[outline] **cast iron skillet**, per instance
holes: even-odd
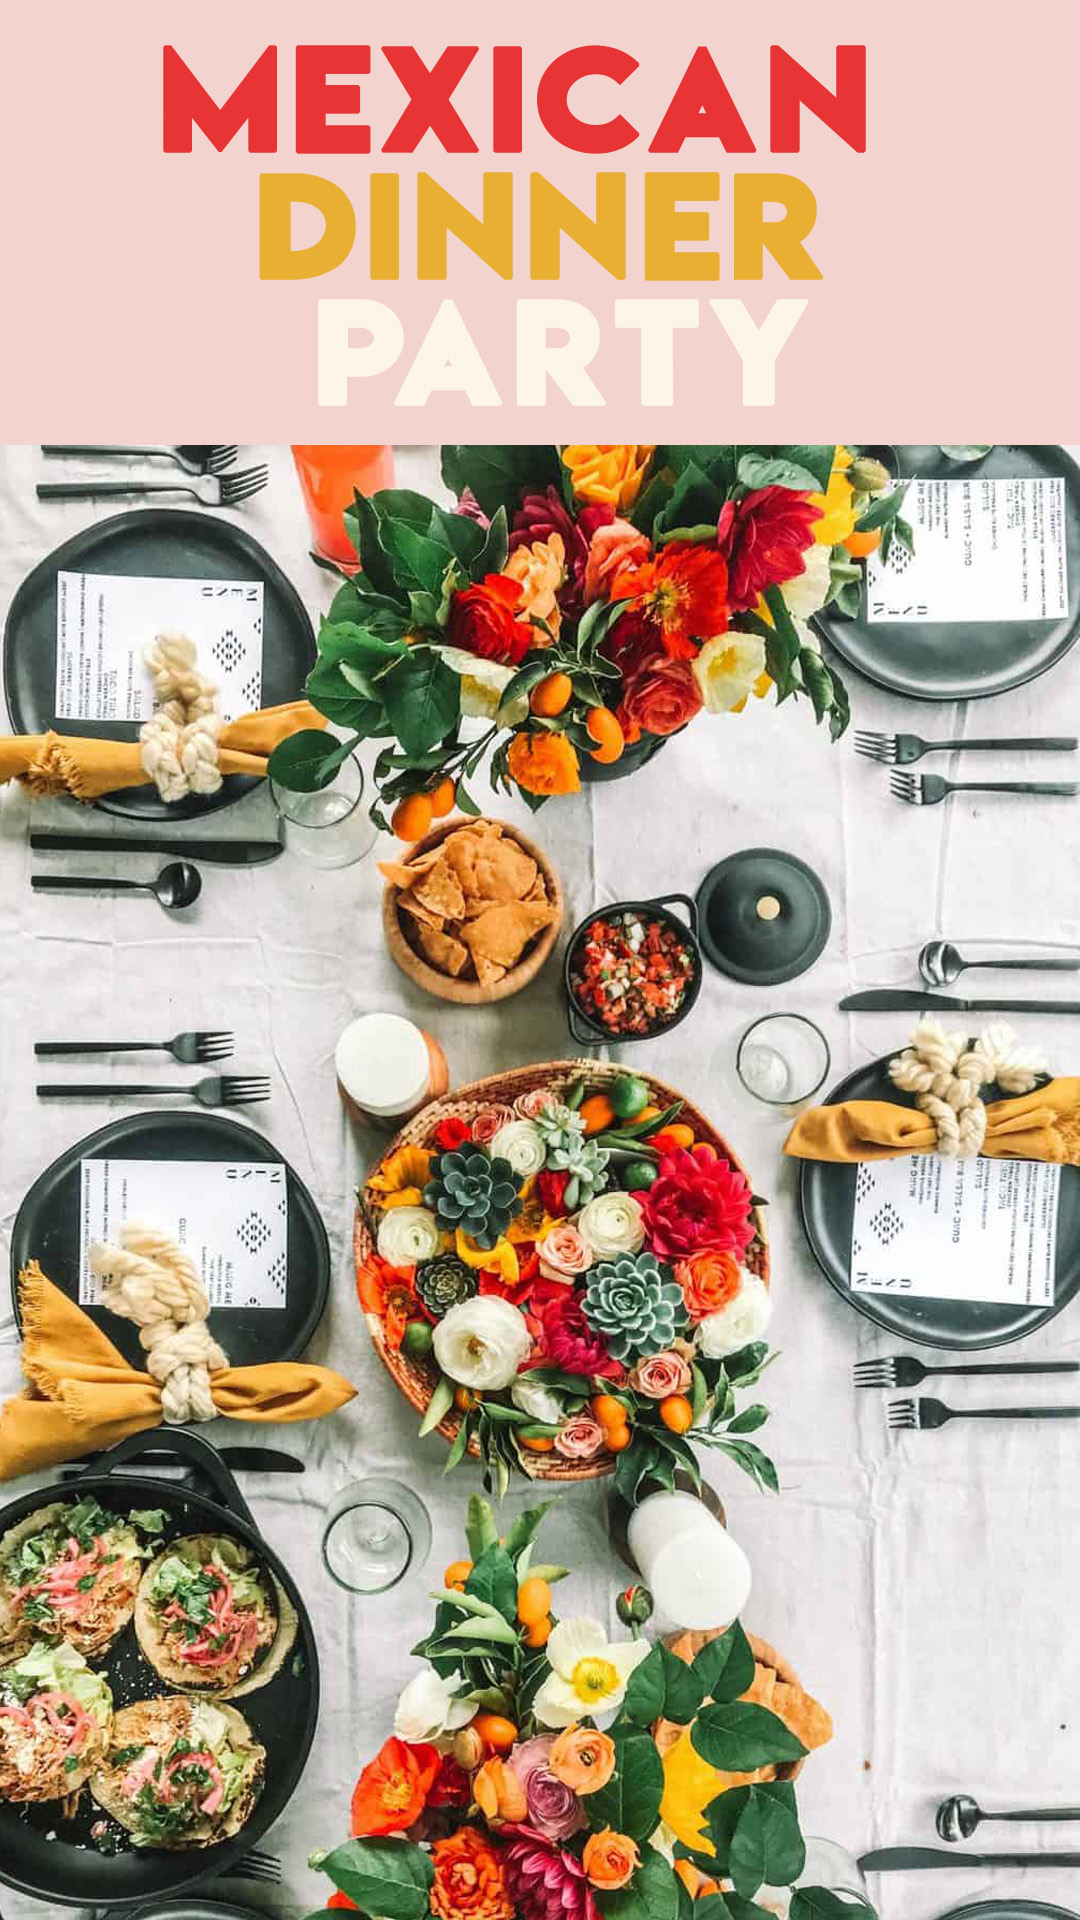
[[[671,1030],[688,1016],[700,992],[703,970],[696,903],[688,896],[678,893],[647,900],[624,900],[597,909],[580,922],[572,934],[565,949],[563,973],[568,1028],[575,1043],[581,1046],[613,1045],[620,1046],[654,1038]],[[687,990],[680,1006],[670,1018],[658,1021],[645,1033],[619,1033],[608,1030],[593,1018],[583,1005],[574,987],[573,974],[578,955],[593,922],[626,912],[636,912],[646,919],[654,919],[673,930],[693,957],[693,968]],[[684,923],[671,909],[672,903],[678,903],[686,912],[689,924]]]
[[[88,1830],[103,1815],[85,1790],[73,1821],[61,1820],[57,1802],[24,1809],[0,1800],[0,1880],[27,1895],[61,1905],[104,1908],[178,1893],[227,1870],[255,1845],[285,1808],[300,1780],[314,1736],[319,1706],[318,1658],[310,1618],[292,1576],[261,1537],[235,1480],[210,1443],[186,1429],[157,1430],[121,1441],[92,1468],[57,1485],[24,1494],[0,1512],[0,1534],[55,1498],[73,1502],[92,1493],[106,1510],[122,1515],[134,1508],[162,1508],[167,1515],[166,1539],[197,1531],[221,1532],[249,1545],[280,1582],[298,1614],[297,1638],[281,1669],[267,1685],[235,1702],[267,1753],[265,1784],[251,1818],[238,1834],[209,1848],[179,1852],[132,1850],[106,1857],[93,1846]],[[116,1708],[165,1693],[175,1694],[142,1657],[132,1623],[93,1664],[109,1678]],[[195,1468],[212,1487],[213,1499],[182,1481],[117,1471],[147,1451],[168,1451]]]

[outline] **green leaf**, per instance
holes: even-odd
[[[615,1772],[604,1787],[588,1795],[584,1804],[592,1829],[598,1830],[609,1827],[638,1841],[645,1840],[656,1828],[664,1786],[663,1765],[650,1733],[640,1730],[617,1727],[612,1733],[616,1751]]]
[[[367,575],[361,573],[343,584],[337,592],[326,617],[326,624],[355,623],[385,639],[401,638],[408,630],[405,605],[401,597],[392,598],[378,591]]]
[[[546,1501],[538,1506],[524,1510],[515,1517],[505,1536],[505,1550],[512,1560],[516,1561],[518,1555],[533,1541],[546,1514],[554,1503],[550,1501]]]
[[[754,1655],[741,1624],[736,1620],[724,1633],[702,1647],[694,1659],[693,1668],[705,1695],[718,1704],[736,1701],[753,1683],[755,1671]]]
[[[431,539],[406,522],[386,519],[380,522],[380,541],[391,562],[396,583],[410,594],[415,591],[440,598],[448,563],[455,556],[445,544]]]
[[[430,498],[414,490],[406,489],[388,488],[377,491],[371,498],[380,520],[391,520],[406,523],[422,533],[427,532],[433,509]]]
[[[548,486],[554,486],[561,494],[564,470],[556,446],[454,446],[444,445],[442,449],[442,479],[459,499],[467,486],[490,519],[503,507],[511,520],[526,492],[544,493]]]
[[[487,1547],[476,1561],[465,1583],[466,1591],[496,1607],[505,1620],[515,1625],[515,1639],[516,1628],[517,1574],[509,1552],[496,1542]]]
[[[356,1839],[325,1855],[318,1867],[365,1914],[383,1920],[426,1920],[434,1872],[429,1854],[409,1841],[396,1839]]]
[[[768,1421],[769,1409],[762,1404],[756,1403],[742,1410],[729,1424],[726,1431],[730,1434],[744,1434],[756,1431]]]
[[[690,462],[679,476],[669,499],[656,516],[653,531],[654,541],[660,541],[675,529],[693,527],[710,522],[715,530],[723,500],[720,489],[694,462]]]
[[[779,1482],[775,1465],[768,1456],[751,1441],[740,1439],[729,1440],[725,1437],[717,1442],[719,1449],[727,1453],[761,1488],[775,1493],[779,1493]]]
[[[762,1885],[790,1886],[801,1874],[805,1861],[805,1847],[798,1823],[794,1791],[789,1782],[769,1782],[728,1790],[707,1809],[710,1834],[738,1894],[750,1900]]]
[[[804,647],[799,652],[798,661],[804,688],[810,696],[816,718],[819,722],[830,709],[832,704],[833,690],[831,672],[814,648]]]
[[[497,1544],[498,1532],[493,1512],[489,1502],[478,1494],[472,1494],[468,1502],[466,1524],[466,1535],[470,1556],[474,1563],[480,1559],[488,1547]]]
[[[641,1864],[626,1887],[611,1892],[595,1894],[596,1903],[605,1920],[677,1920],[679,1908],[679,1882],[667,1860],[652,1846],[644,1846],[641,1851]]]
[[[776,1916],[772,1911],[737,1893],[729,1891],[724,1897],[728,1908],[729,1920],[776,1920]]]
[[[453,1387],[445,1377],[440,1377],[435,1387],[419,1428],[419,1437],[424,1437],[436,1428],[453,1404]]]
[[[340,766],[357,744],[356,737],[341,741],[321,729],[305,729],[286,737],[273,751],[268,760],[268,775],[286,790],[301,792],[316,792],[331,784]]]
[[[389,558],[380,542],[380,517],[371,499],[356,490],[352,508],[345,510],[344,519],[346,530],[357,548],[365,580],[380,594],[399,604],[403,604],[403,596],[398,588]]]
[[[481,1642],[493,1642],[516,1646],[518,1642],[518,1631],[502,1618],[480,1618],[473,1616],[459,1622],[444,1636],[444,1642],[459,1639]]]
[[[691,1740],[696,1752],[712,1766],[724,1772],[750,1772],[760,1767],[801,1758],[808,1751],[777,1715],[754,1702],[738,1699],[704,1706],[693,1723]]]
[[[411,757],[433,748],[457,725],[460,715],[460,680],[435,649],[414,645],[379,678],[379,690],[395,733],[405,752]]]
[[[653,1645],[649,1654],[629,1678],[623,1711],[638,1724],[647,1725],[662,1717],[681,1725],[688,1724],[699,1710],[705,1694],[695,1670],[659,1641]]]
[[[750,490],[779,486],[803,492],[825,492],[836,451],[833,447],[816,449],[808,448],[777,449],[775,453],[766,453],[760,449],[747,450],[740,456],[737,475],[740,485]],[[822,481],[823,460],[818,459],[816,472],[796,455],[827,456],[828,466]]]
[[[794,1890],[788,1920],[853,1920],[853,1916],[866,1915],[876,1920],[875,1910],[870,1902],[856,1893],[840,1893],[824,1887],[801,1887]]]
[[[506,506],[500,506],[492,518],[482,545],[471,570],[472,580],[481,580],[488,573],[501,571],[507,559],[509,540]]]
[[[882,528],[895,519],[904,500],[909,484],[905,482],[895,487],[889,492],[875,498],[856,523],[856,532],[867,532]]]
[[[799,634],[779,586],[774,584],[766,588],[764,597],[771,613],[773,624],[771,635],[766,638],[766,664],[768,672],[776,684],[778,702],[785,700],[794,690],[793,669],[798,658],[801,646]]]

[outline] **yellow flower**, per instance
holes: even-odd
[[[855,524],[854,489],[846,476],[846,470],[851,464],[853,455],[844,447],[838,445],[826,494],[817,493],[808,495],[810,503],[820,509],[820,517],[814,525],[814,540],[820,545],[831,547],[843,541],[853,532]]]
[[[556,596],[566,579],[565,552],[564,542],[558,533],[552,533],[548,540],[517,546],[509,556],[502,570],[503,574],[518,582],[521,588],[521,599],[516,617],[519,622],[528,622],[530,614],[543,619],[554,635],[558,635],[561,618]],[[544,645],[545,637],[541,630],[534,629],[533,645]]]
[[[527,1179],[521,1189],[522,1210],[507,1229],[506,1238],[513,1244],[541,1239],[553,1223],[537,1193],[537,1179],[534,1174]]]
[[[758,635],[729,633],[706,640],[692,663],[692,671],[706,711],[717,714],[741,710],[765,671],[765,648],[763,640]]]
[[[405,1145],[387,1158],[368,1183],[370,1188],[379,1198],[379,1204],[384,1208],[405,1205],[420,1205],[421,1191],[428,1181],[432,1155],[427,1149],[414,1145]]]
[[[477,1270],[486,1270],[496,1274],[507,1287],[515,1285],[519,1277],[519,1266],[516,1251],[507,1238],[500,1238],[492,1249],[482,1249],[459,1227],[455,1232],[456,1251],[465,1264]]]
[[[573,445],[562,447],[562,460],[572,476],[574,498],[593,503],[611,505],[618,513],[631,507],[639,495],[655,448],[650,445]]]
[[[719,1794],[757,1778],[754,1774],[726,1772],[714,1768],[702,1758],[692,1744],[689,1726],[663,1756],[664,1789],[659,1816],[682,1844],[697,1852],[710,1855],[716,1851],[707,1831],[706,1809]]]

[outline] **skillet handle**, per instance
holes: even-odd
[[[673,893],[665,896],[659,896],[648,902],[644,903],[646,906],[669,907],[677,904],[682,906],[685,910],[691,934],[696,940],[698,933],[698,918],[696,900],[682,893]]]
[[[584,1024],[583,1018],[578,1013],[571,995],[568,989],[567,996],[566,1013],[567,1025],[575,1044],[580,1047],[594,1048],[602,1046],[607,1043],[609,1036]]]
[[[106,1476],[125,1463],[136,1462],[142,1454],[148,1452],[173,1454],[179,1463],[187,1464],[209,1481],[225,1509],[250,1526],[255,1526],[254,1518],[233,1475],[214,1447],[199,1435],[184,1427],[167,1428],[158,1427],[125,1438],[103,1454],[87,1471],[96,1476]]]

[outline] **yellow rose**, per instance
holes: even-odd
[[[558,533],[552,533],[547,540],[519,546],[510,554],[502,570],[503,574],[518,582],[521,588],[521,599],[516,617],[519,622],[528,622],[530,614],[545,620],[554,635],[558,634],[561,618],[556,596],[566,579],[565,552],[564,542]],[[544,644],[544,634],[536,630],[534,645]]]
[[[621,512],[631,507],[638,497],[655,449],[652,445],[613,445],[597,446],[573,445],[562,447],[562,461],[571,474],[575,499],[597,504],[606,504]]]
[[[692,663],[692,671],[706,711],[717,714],[741,710],[750,694],[758,690],[758,683],[765,674],[766,655],[764,641],[755,634],[727,633],[707,640]]]
[[[840,543],[853,532],[857,515],[853,503],[855,490],[845,474],[854,457],[844,446],[838,446],[836,452],[827,492],[808,495],[810,503],[819,508],[821,516],[815,524],[814,537],[819,545],[830,547]]]

